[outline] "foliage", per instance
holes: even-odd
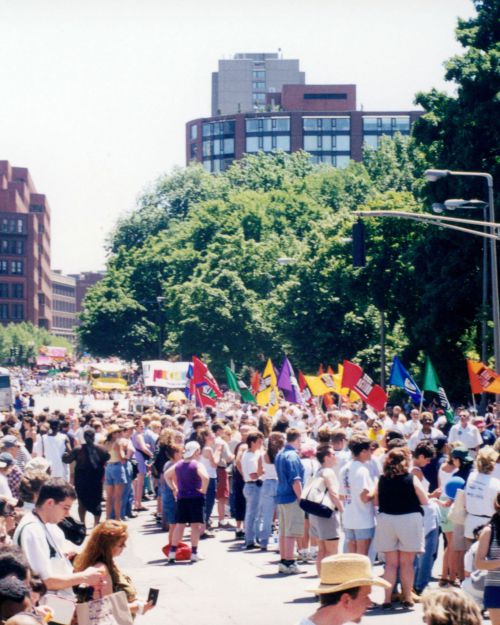
[[[73,347],[67,340],[62,337],[57,337],[52,335],[46,330],[27,322],[20,323],[12,323],[5,326],[0,326],[0,362],[2,366],[11,365],[22,365],[27,364],[35,358],[38,351],[41,346],[48,345],[62,347],[66,347],[71,354]]]

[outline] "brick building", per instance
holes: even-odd
[[[216,104],[221,114],[189,121],[186,125],[186,163],[196,161],[202,163],[206,170],[212,172],[224,171],[231,163],[244,155],[261,151],[267,153],[277,150],[288,152],[303,150],[310,152],[312,163],[325,163],[338,167],[346,167],[350,160],[362,161],[364,145],[376,149],[381,135],[393,136],[397,131],[404,135],[409,134],[413,123],[421,115],[422,111],[371,111],[357,110],[356,97],[356,85],[306,85],[304,74],[298,70],[298,61],[289,61],[295,65],[287,67],[290,76],[296,76],[296,83],[282,83],[271,89],[265,62],[259,70],[255,69],[256,60],[240,59],[236,57],[249,55],[236,55],[234,60],[219,62],[219,73],[213,75],[212,110]],[[258,104],[250,99],[244,107],[236,105],[254,84],[260,84],[263,95]],[[232,65],[244,62],[244,67],[225,72],[225,81],[221,82],[221,72],[227,64]],[[248,87],[248,82],[257,70],[260,78]],[[284,59],[272,59],[276,63],[285,63]],[[236,80],[233,86],[230,81],[231,75]]]
[[[6,161],[0,161],[0,323],[5,323],[27,321],[50,330],[52,321],[51,310],[50,243],[50,208],[45,196],[37,192],[27,168],[13,167]]]

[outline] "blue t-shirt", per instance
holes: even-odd
[[[278,478],[277,499],[277,504],[286,504],[295,502],[297,498],[293,489],[293,484],[295,480],[299,480],[303,486],[304,474],[304,468],[296,449],[288,443],[281,452],[275,457],[275,466]]]

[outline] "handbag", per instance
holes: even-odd
[[[334,510],[334,506],[329,495],[327,486],[322,476],[314,476],[308,483],[303,490],[299,504],[300,508],[305,512],[323,518],[330,518]]]
[[[76,609],[78,625],[133,625],[133,622],[126,595],[124,591],[120,591],[88,602],[76,604]]]
[[[465,525],[466,514],[465,499],[465,492],[461,489],[457,489],[455,499],[450,509],[448,515],[448,520],[452,522],[455,525]]]
[[[71,517],[67,517],[61,521],[58,526],[63,532],[66,539],[78,546],[84,542],[86,535],[86,529],[85,525],[76,520]]]

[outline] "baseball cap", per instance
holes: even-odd
[[[6,452],[2,452],[4,453],[0,453],[0,468],[6,468],[11,466],[14,464],[14,460],[12,456],[8,453]]]
[[[17,438],[13,435],[8,435],[3,437],[0,441],[0,446],[4,448],[19,447],[21,446],[21,444]]]
[[[189,441],[185,446],[183,457],[184,459],[188,459],[194,456],[195,453],[201,450],[200,444],[195,441]]]

